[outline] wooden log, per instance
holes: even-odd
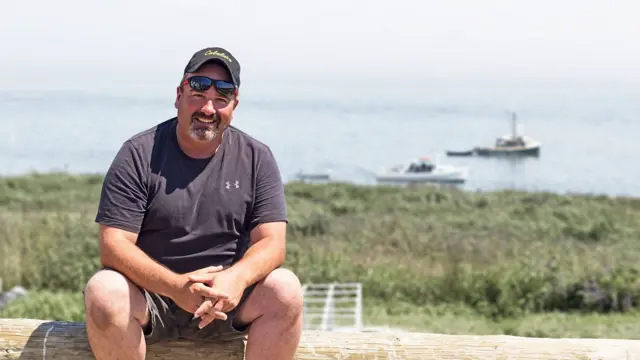
[[[450,335],[414,333],[363,332],[359,333],[304,331],[295,360],[337,359],[342,360],[354,359],[435,360],[483,360],[510,359],[543,360],[547,359],[606,360],[640,359],[640,341],[633,340],[529,338],[499,335],[495,336]],[[94,359],[89,348],[83,324],[24,319],[0,319],[0,359],[42,360],[51,359],[79,360]],[[168,359],[179,360],[204,359],[235,360],[244,359],[245,341],[239,340],[226,343],[195,343],[180,341],[149,346],[147,359]]]
[[[0,359],[23,360],[38,360],[55,359],[74,360],[95,359],[88,344],[84,323],[61,322],[27,319],[0,319]],[[148,347],[148,354],[147,359],[161,360],[180,360],[219,359],[242,360],[245,347],[243,339],[219,344],[201,343],[195,344],[183,341],[177,341],[164,344],[154,344]]]

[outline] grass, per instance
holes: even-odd
[[[369,322],[425,331],[456,333],[505,333],[522,335],[620,337],[635,338],[640,289],[638,279],[640,251],[640,199],[516,192],[473,193],[427,187],[406,189],[339,184],[325,185],[288,184],[286,188],[290,218],[286,266],[294,270],[303,282],[358,281],[363,283],[366,318]],[[8,307],[0,315],[78,320],[82,313],[80,292],[86,280],[99,265],[96,241],[97,226],[93,223],[102,179],[101,175],[74,176],[62,173],[0,178],[0,275],[7,287],[19,284],[36,291],[36,296]]]

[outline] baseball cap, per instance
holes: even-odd
[[[213,61],[220,63],[228,70],[231,76],[233,84],[239,87],[240,85],[240,65],[234,56],[228,51],[220,47],[209,47],[198,51],[193,55],[184,70],[184,73],[195,72],[205,63]]]

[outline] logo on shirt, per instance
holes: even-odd
[[[226,189],[230,189],[232,187],[237,188],[235,189],[239,188],[239,181],[236,180],[235,182],[226,181],[225,183],[225,187]]]

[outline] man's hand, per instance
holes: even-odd
[[[203,303],[205,299],[202,293],[193,290],[193,285],[203,285],[201,284],[196,284],[189,278],[194,277],[202,277],[209,278],[216,273],[221,271],[224,267],[220,266],[211,266],[206,268],[200,269],[193,272],[181,275],[180,283],[169,296],[179,307],[190,313],[195,313]],[[206,297],[211,297],[215,299],[228,299],[227,295],[215,289],[210,289],[207,293]],[[227,316],[224,312],[213,309],[209,311],[209,316],[213,319],[220,318],[218,319],[226,320]]]
[[[220,318],[219,314],[228,312],[234,309],[238,305],[247,286],[244,282],[239,279],[236,273],[228,269],[223,271],[194,273],[189,275],[189,280],[194,283],[190,287],[193,293],[206,298],[197,309],[194,314],[196,318],[201,317],[200,328],[204,327],[217,318]],[[222,294],[226,296],[219,296]]]

